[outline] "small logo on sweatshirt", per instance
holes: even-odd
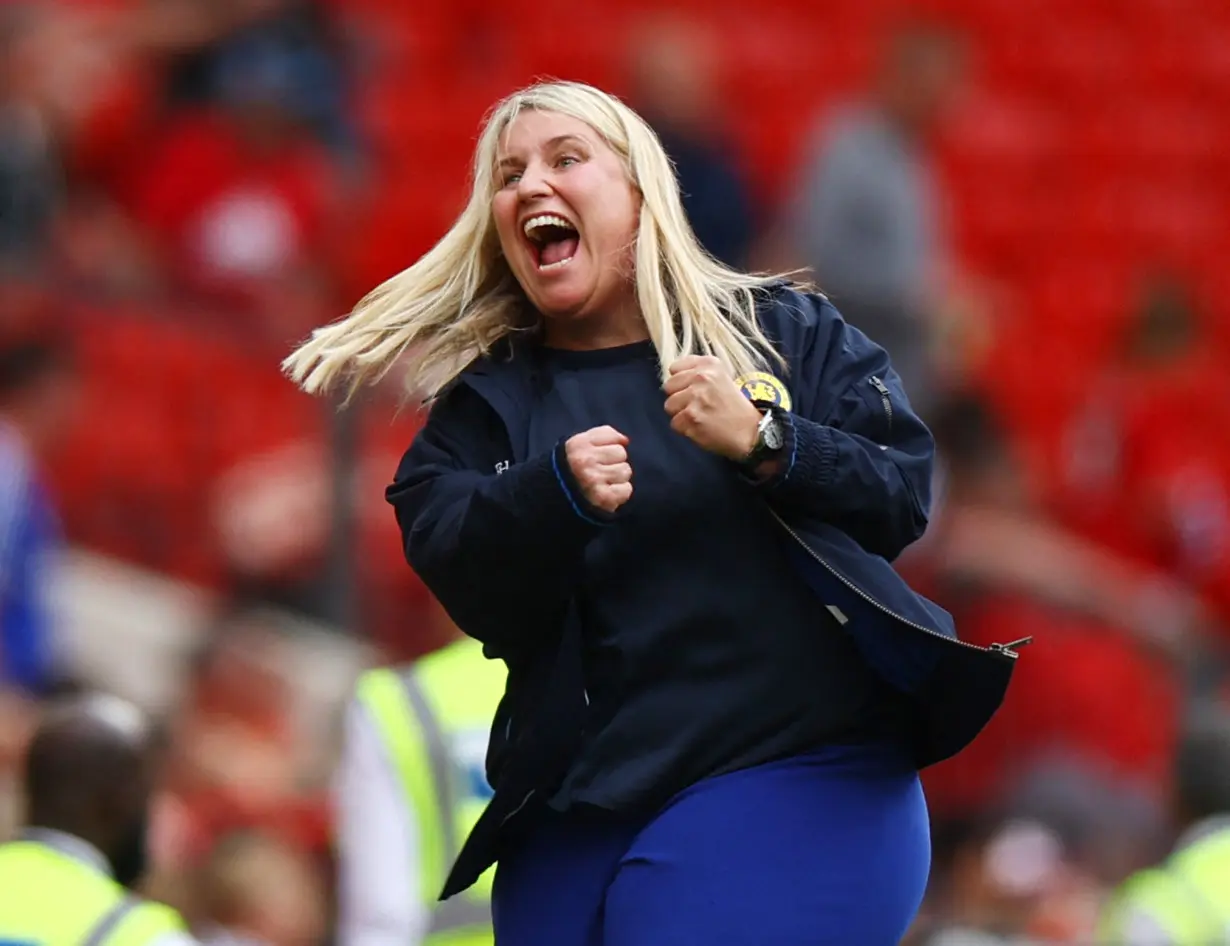
[[[495,473],[499,475],[507,471],[511,466],[511,461],[506,460],[495,463]]]
[[[783,382],[774,376],[764,372],[757,372],[737,377],[736,382],[744,395],[752,401],[770,404],[785,411],[791,411],[792,403],[789,392]]]

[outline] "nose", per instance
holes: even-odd
[[[542,165],[538,162],[534,162],[525,168],[518,182],[518,198],[524,204],[550,195],[552,191],[548,177]]]

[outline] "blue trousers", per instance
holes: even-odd
[[[923,896],[930,868],[930,835],[926,806],[917,772],[895,751],[877,747],[836,748],[707,779],[682,792],[654,817],[640,820],[572,813],[547,816],[498,864],[493,895],[496,946],[896,946],[914,918]]]

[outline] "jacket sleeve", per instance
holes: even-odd
[[[932,435],[913,410],[885,351],[840,317],[836,309],[822,297],[797,295],[804,310],[798,329],[800,356],[790,360],[795,401],[792,412],[786,412],[785,464],[777,474],[762,485],[772,505],[785,518],[795,515],[815,516],[845,532],[869,552],[893,560],[924,533],[929,515],[934,448]]]
[[[462,631],[486,644],[488,656],[501,657],[540,641],[555,630],[581,575],[586,544],[613,518],[586,503],[567,464],[562,441],[553,451],[497,472],[481,470],[474,459],[473,431],[484,429],[474,416],[475,399],[460,391],[438,404],[403,459],[386,497],[395,508],[407,560]]]

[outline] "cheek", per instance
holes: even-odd
[[[605,254],[617,254],[622,256],[628,248],[634,247],[637,233],[638,218],[633,209],[625,205],[605,205],[598,210],[596,231],[600,244],[601,251]]]
[[[500,245],[506,257],[510,257],[517,243],[515,207],[510,205],[510,202],[497,199],[492,205],[493,218]]]

